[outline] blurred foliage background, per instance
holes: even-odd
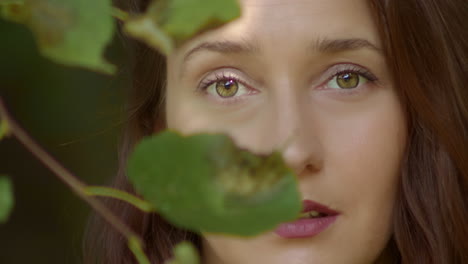
[[[32,35],[25,27],[0,20],[0,95],[6,103],[12,115],[36,140],[42,146],[65,166],[86,183],[96,185],[106,184],[117,170],[117,149],[123,118],[124,90],[130,84],[125,52],[117,35],[108,49],[106,57],[120,68],[116,76],[107,76],[82,69],[66,67],[47,60],[39,55]],[[0,173],[9,175],[14,185],[15,205],[9,221],[0,227],[0,264],[33,263],[80,263],[83,234],[90,211],[89,207],[75,196],[72,192],[13,138],[0,141]]]

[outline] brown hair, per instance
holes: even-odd
[[[468,263],[468,88],[468,28],[464,20],[468,19],[468,2],[464,0],[383,0],[371,2],[375,12],[389,65],[409,122],[408,131],[409,142],[403,164],[394,216],[393,236],[388,247],[396,263],[425,264],[439,264],[444,263],[457,264]],[[119,172],[113,183],[113,187],[134,192],[125,175],[125,167],[127,156],[137,142],[143,137],[154,133],[155,129],[164,127],[164,89],[166,75],[165,58],[152,49],[140,43],[134,43],[133,87],[129,96],[128,119],[121,146]],[[199,235],[174,227],[156,214],[145,214],[127,204],[114,200],[106,200],[107,205],[144,239],[147,253],[152,263],[162,263],[171,256],[171,248],[182,239],[192,241],[200,250],[201,244]],[[136,263],[124,239],[96,216],[90,220],[84,252],[84,263],[102,263],[107,264]],[[147,7],[148,0],[133,1],[127,8],[139,13]]]

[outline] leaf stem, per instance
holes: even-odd
[[[93,196],[99,196],[110,197],[121,200],[133,205],[139,209],[145,212],[152,212],[156,210],[150,203],[135,196],[129,193],[116,189],[107,187],[97,186],[88,186],[84,188],[88,195]]]
[[[130,237],[128,240],[128,246],[136,258],[139,264],[150,264],[150,262],[147,257],[142,250],[141,244],[140,240],[135,237]]]
[[[0,140],[5,137],[9,135],[9,129],[8,124],[5,120],[1,119],[0,120]]]
[[[0,99],[0,118],[8,125],[10,134],[16,137],[18,141],[57,176],[62,181],[71,188],[71,190],[87,203],[97,212],[114,228],[130,241],[135,241],[134,246],[141,249],[142,241],[140,237],[136,234],[111,211],[95,198],[88,195],[85,184],[79,180],[70,172],[65,168],[55,159],[36,143],[27,133],[10,115],[1,97]]]
[[[113,17],[120,20],[125,22],[129,18],[129,14],[127,12],[120,9],[114,6],[113,5],[111,13]]]

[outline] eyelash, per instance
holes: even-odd
[[[244,81],[240,78],[235,75],[237,74],[223,72],[221,73],[215,73],[215,74],[214,78],[209,78],[201,82],[197,91],[204,93],[207,93],[207,89],[213,84],[222,81],[232,80],[246,87],[246,89],[250,90],[254,90]],[[237,96],[230,97],[228,98],[222,98],[219,96],[215,96],[217,97],[213,100],[217,100],[219,104],[226,104],[224,105],[235,103],[244,99],[244,98]]]
[[[378,81],[377,77],[368,70],[366,69],[353,64],[349,65],[347,65],[345,66],[349,68],[344,69],[340,69],[334,72],[331,76],[331,77],[326,80],[326,82],[330,81],[331,80],[335,77],[342,74],[347,73],[354,73],[362,76],[366,78],[368,81],[373,82],[374,82]]]
[[[199,89],[204,91],[211,85],[218,82],[222,81],[233,80],[243,85],[248,86],[246,83],[236,76],[232,74],[227,74],[224,72],[220,74],[218,73],[216,73],[214,79],[208,79],[201,82],[199,86]]]
[[[347,73],[352,73],[357,74],[366,78],[369,82],[374,83],[378,81],[378,78],[368,70],[359,66],[352,64],[347,64],[333,72],[330,77],[325,80],[321,86],[328,83],[334,78],[339,75]],[[227,74],[224,72],[220,73],[216,73],[214,78],[205,80],[200,83],[198,90],[203,91],[201,92],[206,92],[207,88],[213,84],[222,81],[232,80],[247,87],[249,89],[251,89],[249,85],[241,79],[233,74]],[[236,97],[228,98],[221,99],[224,103],[229,103],[240,99]],[[348,90],[342,89],[338,92],[345,93],[356,92],[356,87]]]

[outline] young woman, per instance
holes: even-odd
[[[183,240],[190,240],[201,250],[204,264],[288,263],[293,264],[320,263],[334,264],[393,263],[456,264],[468,263],[468,131],[468,26],[468,3],[464,0],[390,0],[386,1],[344,0],[241,0],[242,17],[217,29],[198,35],[183,45],[167,58],[140,43],[135,46],[134,85],[130,98],[129,117],[121,148],[121,168],[113,186],[132,192],[124,173],[127,156],[140,139],[168,127],[187,134],[198,132],[223,132],[233,137],[237,144],[256,152],[267,152],[284,145],[284,159],[299,177],[299,187],[305,203],[312,201],[336,212],[336,221],[318,233],[291,234],[277,230],[252,238],[240,238],[210,234],[199,235],[174,227],[156,214],[144,214],[131,206],[117,201],[108,201],[109,206],[145,240],[147,252],[153,263],[161,263],[170,257],[172,246]],[[98,255],[98,263],[136,263],[123,239],[103,223],[95,221],[90,230],[85,262],[92,263]],[[137,1],[132,8],[140,12],[148,5],[147,1]]]

